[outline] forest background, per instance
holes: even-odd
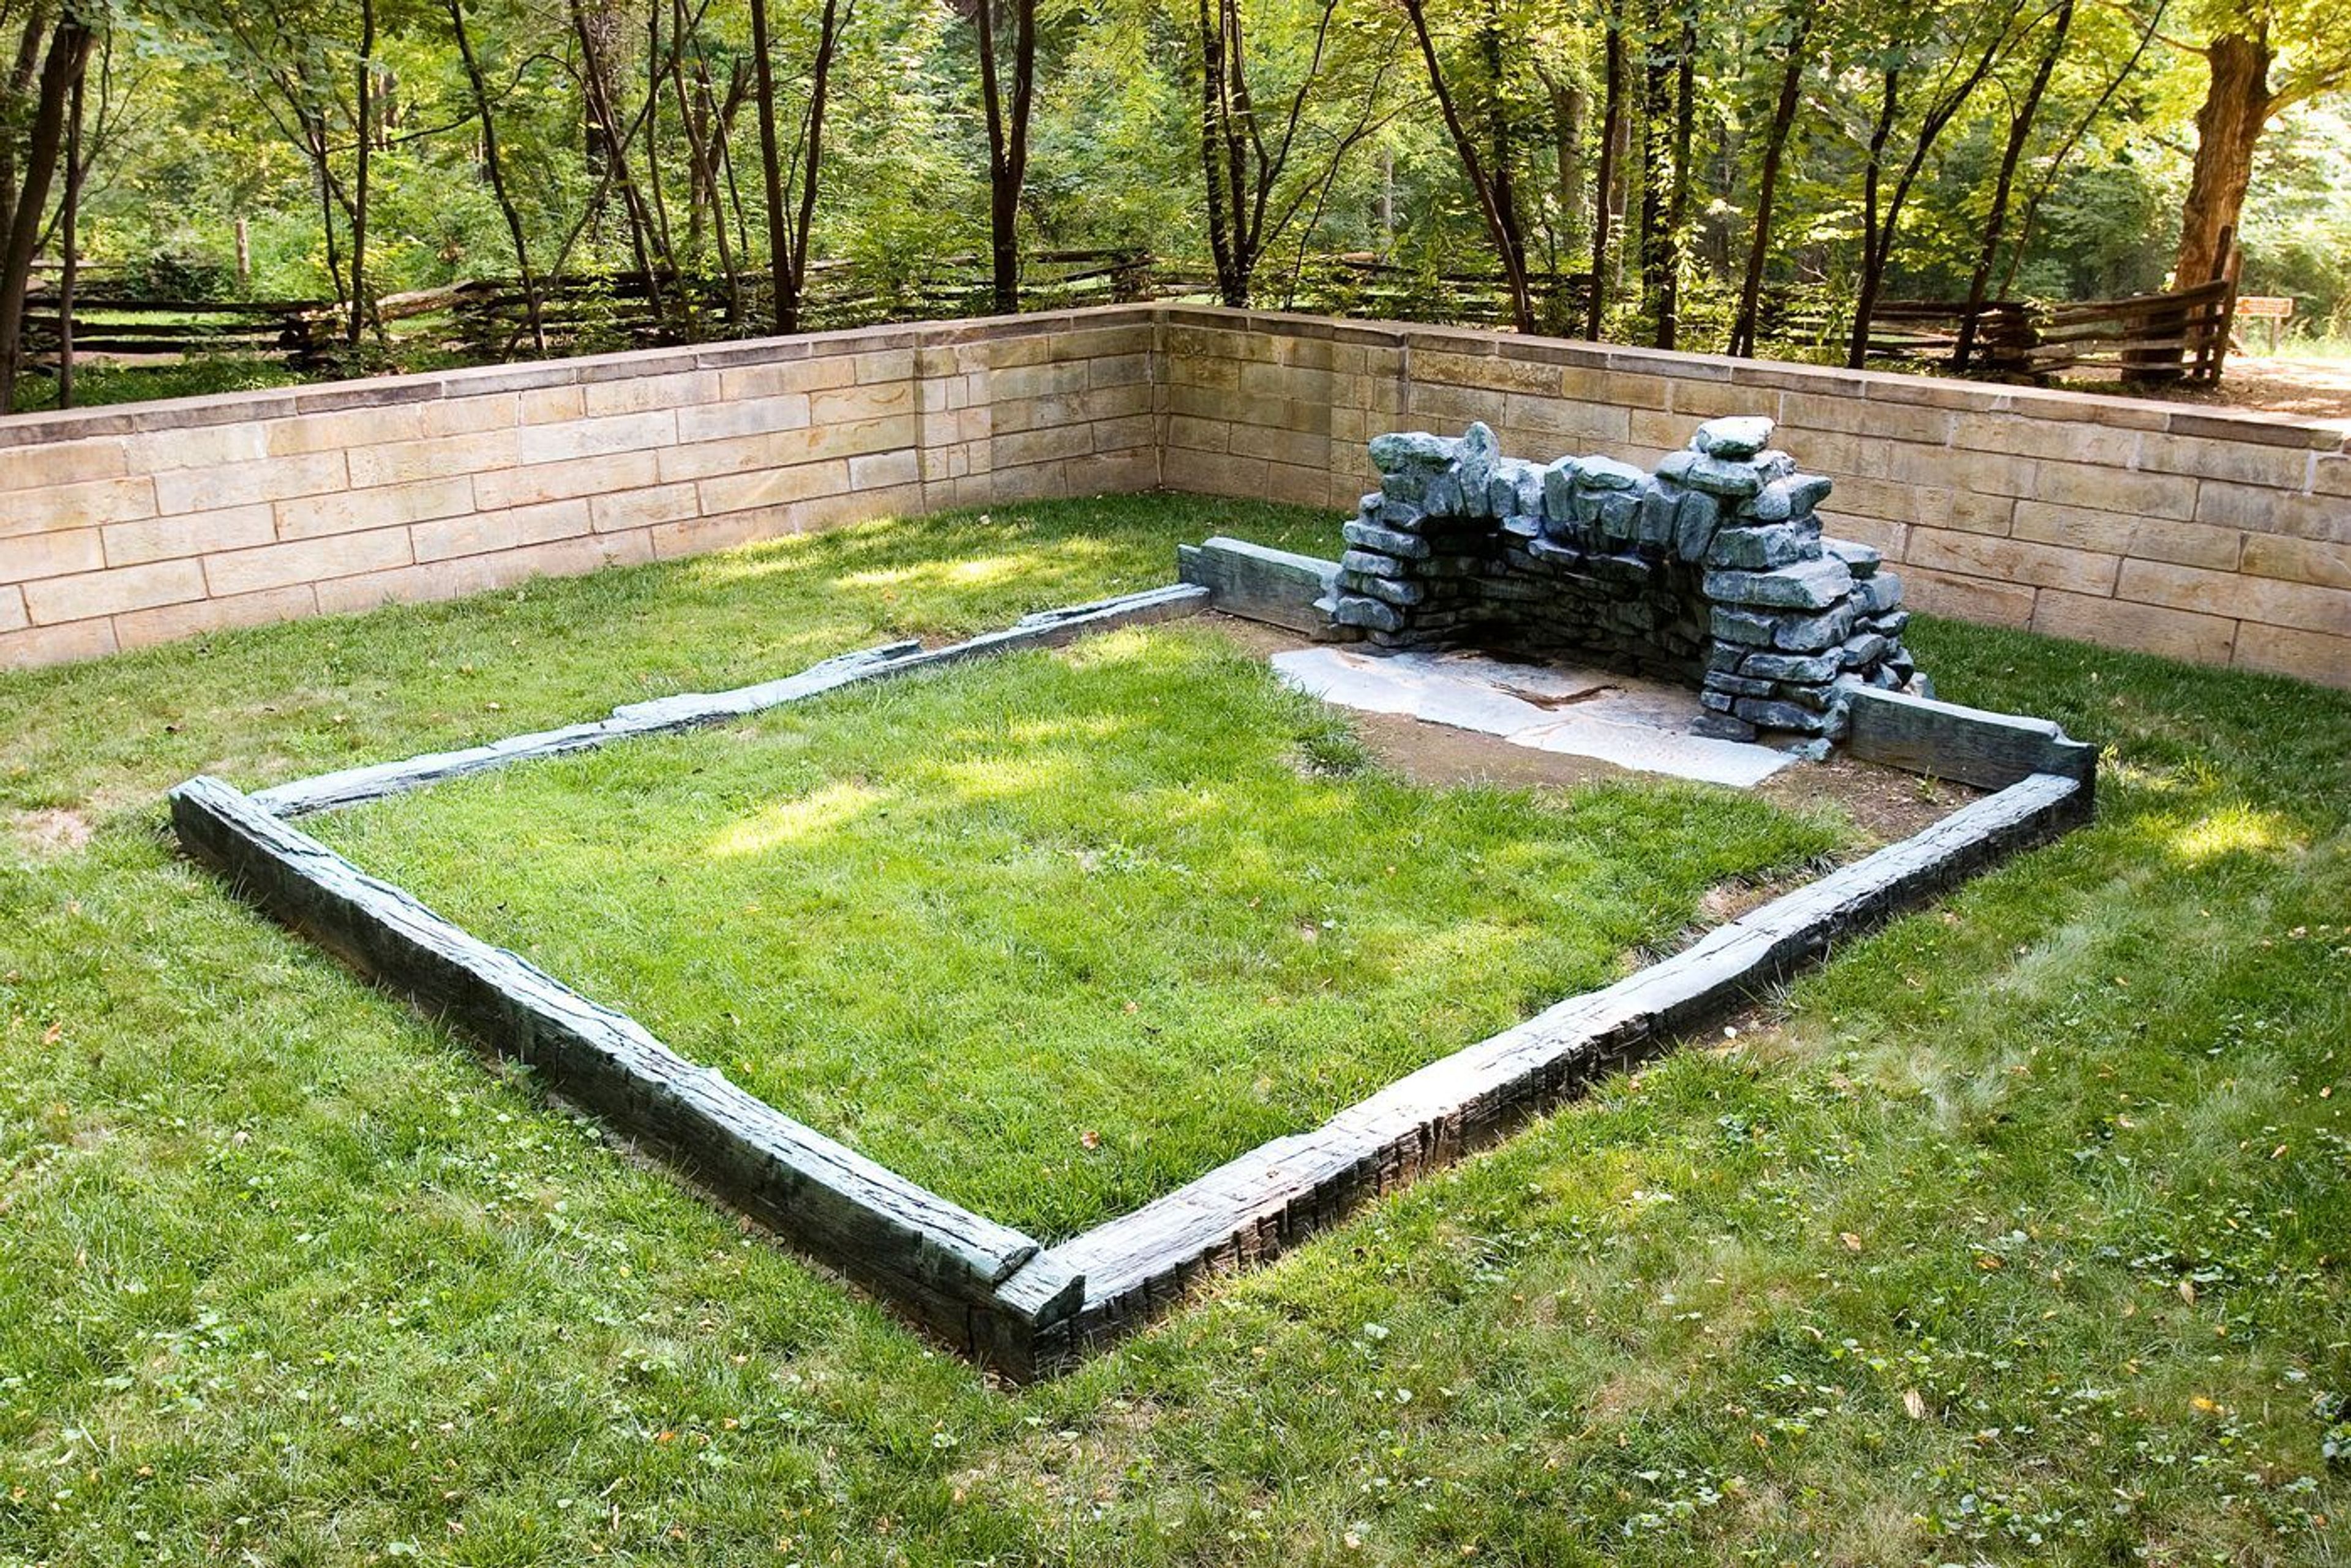
[[[2320,350],[2351,334],[2351,12],[2337,0],[1954,0],[1929,7],[1865,0],[0,0],[0,372],[30,368],[22,302],[55,290],[65,257],[110,292],[171,299],[328,299],[356,369],[390,352],[377,301],[473,277],[513,279],[527,303],[514,351],[533,352],[552,279],[636,275],[685,337],[801,329],[814,280],[838,263],[885,282],[965,268],[986,305],[1012,308],[1036,256],[1089,247],[1146,251],[1224,301],[1282,308],[1354,256],[1418,276],[1492,275],[1505,325],[1668,346],[1843,360],[1871,302],[1899,298],[2091,299],[2203,281],[2239,243],[2244,292],[2294,298],[2294,338]]]

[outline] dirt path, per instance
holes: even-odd
[[[2339,427],[2351,434],[2351,360],[2290,359],[2232,354],[2225,362],[2221,385],[2216,389],[2172,392],[2159,394],[2163,401],[2192,402],[2288,414]],[[2119,384],[2072,382],[2078,389],[2140,397],[2148,394]]]

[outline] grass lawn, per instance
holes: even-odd
[[[1803,821],[1732,790],[1616,784],[1541,800],[1522,790],[1416,789],[1367,768],[1343,725],[1210,625],[1195,622],[1095,637],[1068,653],[1024,654],[834,696],[741,724],[502,771],[313,822],[320,836],[485,938],[514,947],[784,1110],[977,1211],[1054,1240],[1130,1209],[1272,1136],[1309,1127],[1403,1073],[1618,974],[1689,923],[1707,888],[1726,879],[1797,869],[1841,842],[1829,819]]]
[[[304,383],[318,379],[287,368],[282,356],[196,355],[175,364],[146,365],[80,364],[76,369],[74,407],[82,408],[256,390]],[[13,413],[53,411],[57,407],[58,384],[53,376],[37,375],[20,381]]]
[[[1661,1061],[1243,1279],[1060,1383],[1007,1395],[651,1166],[633,1162],[175,861],[160,829],[160,791],[201,768],[248,786],[604,711],[613,701],[746,680],[896,632],[978,630],[1023,610],[1164,580],[1173,543],[1217,531],[1327,549],[1334,518],[1167,497],[896,523],[445,605],[226,635],[66,671],[0,675],[0,1563],[2322,1563],[2339,1559],[2351,1385],[2346,1063],[2351,1029],[2351,696],[1943,622],[1913,627],[1926,665],[1955,700],[2048,713],[2107,747],[2096,823],[1840,953],[1766,1022]]]

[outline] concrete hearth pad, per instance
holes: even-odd
[[[1337,706],[1371,713],[1394,714],[1483,734],[1531,749],[1594,758],[1621,768],[1741,788],[1750,788],[1797,760],[1793,753],[1763,745],[1710,738],[1687,733],[1701,710],[1694,694],[1665,683],[1567,666],[1512,663],[1468,653],[1374,654],[1353,648],[1323,645],[1275,653],[1270,661],[1287,685]]]

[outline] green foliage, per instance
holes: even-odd
[[[1684,256],[1684,345],[1710,349],[1727,336],[1759,204],[1760,150],[1802,17],[1802,103],[1791,135],[1764,276],[1784,318],[1815,289],[1849,314],[1859,266],[1867,145],[1888,66],[1903,81],[1882,183],[1890,187],[1925,131],[1927,114],[1989,37],[2002,40],[1983,82],[1958,106],[1907,193],[1885,287],[1895,298],[1962,295],[1980,246],[2010,120],[2032,75],[2050,8],[2006,0],[1910,7],[1742,3],[1695,11],[1692,191]],[[359,133],[358,0],[124,0],[109,30],[82,231],[91,277],[188,296],[331,298],[348,286]],[[2170,263],[2207,71],[2187,44],[2239,16],[2268,17],[2283,114],[2265,144],[2241,226],[2249,287],[2295,294],[2313,327],[2347,319],[2351,141],[2343,131],[2339,8],[2293,0],[2257,16],[2238,0],[2158,24],[2158,0],[2082,6],[2025,146],[1993,283],[2041,298],[2101,297],[2161,287]],[[1318,256],[1376,255],[1425,281],[1353,301],[1364,311],[1447,309],[1438,276],[1492,272],[1493,247],[1394,0],[1337,0],[1319,66],[1320,0],[1242,0],[1255,137],[1280,145],[1292,93],[1305,84],[1293,156],[1272,180],[1272,231],[1252,282],[1260,303],[1347,299]],[[1576,275],[1590,267],[1606,37],[1619,12],[1625,72],[1625,147],[1616,167],[1608,331],[1646,333],[1641,230],[1647,63],[1671,71],[1682,12],[1640,0],[1425,0],[1442,72],[1510,185],[1536,274]],[[1042,13],[1036,126],[1019,221],[1029,249],[1143,247],[1196,271],[1210,254],[1202,147],[1200,6],[1186,0],[1048,1]],[[834,72],[812,251],[902,286],[987,248],[986,148],[967,9],[925,0],[857,0]],[[683,270],[716,280],[728,257],[756,293],[768,253],[746,0],[691,7],[677,84],[664,74],[680,20],[672,3],[629,8],[593,5],[630,138],[626,163]],[[442,0],[378,0],[365,289],[373,296],[515,273],[514,245],[488,180],[482,134]],[[581,60],[568,6],[467,0],[517,218],[535,267],[581,275],[634,267],[631,218],[583,125]],[[774,6],[779,120],[788,155],[805,116],[819,7]],[[1835,335],[1786,329],[1773,351],[1804,358]],[[1562,297],[1542,325],[1577,330],[1582,296]],[[716,178],[690,175],[695,143],[707,139]]]
[[[287,369],[281,361],[241,356],[196,356],[172,365],[119,367],[99,364],[77,368],[74,402],[80,407],[241,392],[297,383],[306,379],[303,374]],[[53,377],[32,377],[19,383],[16,412],[32,412],[56,407],[57,388]]]
[[[2351,117],[2343,106],[2321,103],[2289,111],[2268,141],[2242,227],[2248,259],[2241,285],[2246,293],[2292,296],[2297,300],[2297,319],[2290,326],[2295,336],[2317,339],[2351,335],[2351,183],[2344,175],[2351,166]]]

